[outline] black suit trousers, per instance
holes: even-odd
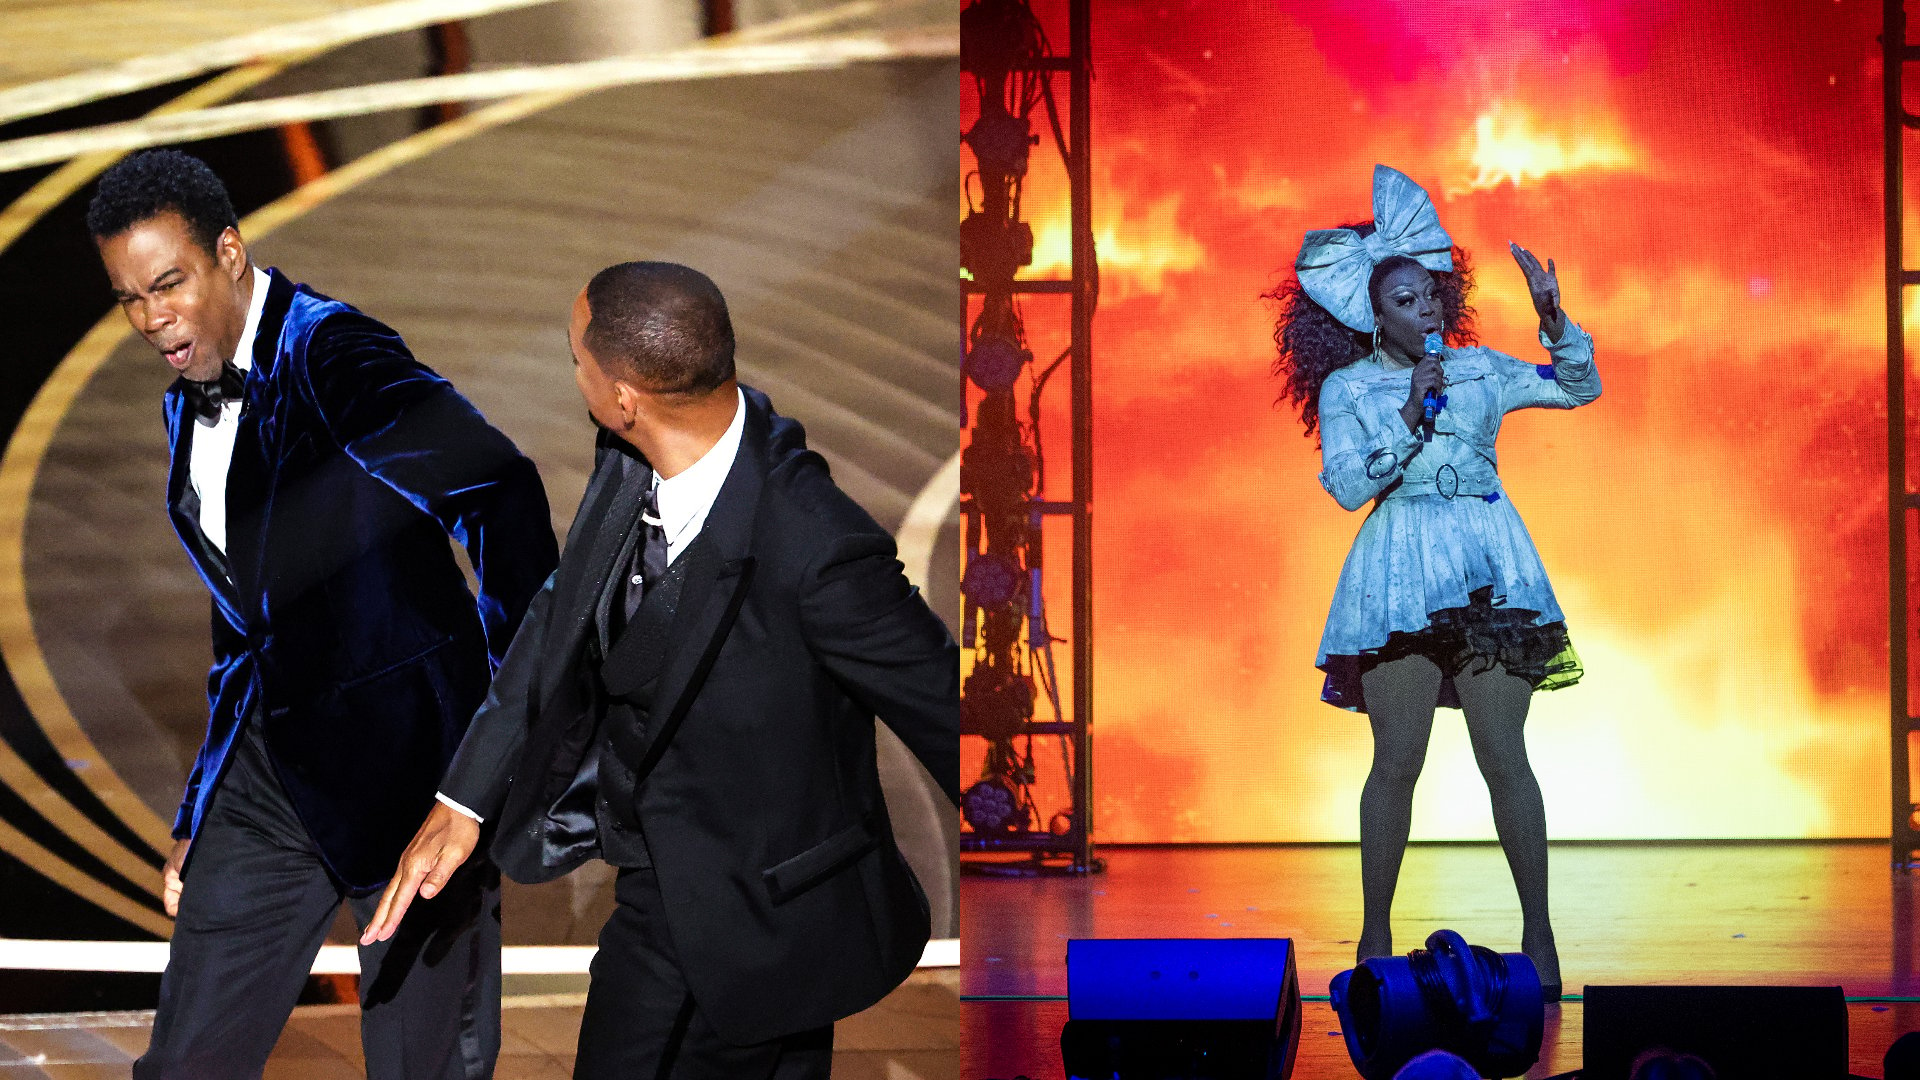
[[[133,1080],[253,1080],[260,1076],[347,891],[328,871],[274,774],[254,721],[247,725],[191,850],[149,1050],[133,1065]],[[361,1028],[369,1080],[482,1080],[492,1076],[500,1041],[500,931],[497,869],[484,860],[473,860],[434,899],[416,902],[393,939],[359,949]],[[379,902],[379,893],[350,899],[355,918],[363,928]]]
[[[717,1035],[690,994],[672,946],[654,869],[623,869],[615,885],[616,909],[601,932],[581,1028],[574,1075],[577,1080],[826,1080],[830,1073],[833,1030],[831,1025],[745,1046],[728,1043]]]

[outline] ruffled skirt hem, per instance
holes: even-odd
[[[1542,613],[1518,607],[1494,607],[1491,587],[1471,592],[1468,605],[1431,612],[1428,626],[1413,632],[1393,631],[1383,645],[1351,655],[1329,654],[1319,666],[1326,674],[1321,700],[1346,710],[1366,712],[1361,676],[1376,665],[1411,655],[1428,656],[1443,672],[1438,706],[1460,708],[1454,677],[1464,673],[1478,674],[1499,665],[1510,674],[1527,680],[1536,691],[1558,689],[1576,683],[1584,673],[1563,621],[1536,622]]]

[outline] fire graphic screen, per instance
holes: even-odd
[[[1365,717],[1320,703],[1316,650],[1341,564],[1367,509],[1347,514],[1319,486],[1320,454],[1270,372],[1274,309],[1260,298],[1289,275],[1304,231],[1368,219],[1373,165],[1394,165],[1432,193],[1443,226],[1473,258],[1480,343],[1537,364],[1549,361],[1510,239],[1556,263],[1567,315],[1592,333],[1604,395],[1588,408],[1510,414],[1498,443],[1502,480],[1541,553],[1587,673],[1578,686],[1534,696],[1527,737],[1555,838],[1885,837],[1887,796],[1886,426],[1879,5],[1853,0],[1754,3],[1530,2],[1094,2],[1091,204],[1101,281],[1093,332],[1094,838],[1109,842],[1351,841],[1372,745]],[[1491,814],[1458,711],[1440,710],[1416,800],[1415,839],[1492,838]],[[1066,277],[1069,260],[1067,182],[1043,121],[1021,212],[1036,234],[1030,277]],[[1068,497],[1066,390],[1051,386],[1040,426],[1047,499]],[[1036,368],[1067,348],[1067,301],[1042,295],[1021,302]],[[1050,627],[1067,636],[1069,549],[1064,524],[1045,538]],[[1040,737],[1032,746],[1040,815],[1068,804],[1061,748]],[[1057,50],[1067,43],[1065,2],[1034,4]],[[979,774],[981,740],[966,739],[963,785]],[[962,79],[962,130],[978,112],[971,79]]]

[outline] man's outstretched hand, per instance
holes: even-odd
[[[400,858],[399,864],[360,940],[363,946],[390,938],[397,929],[416,894],[427,899],[434,897],[472,853],[479,842],[480,826],[478,822],[436,801],[430,814]]]

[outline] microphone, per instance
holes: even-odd
[[[1429,425],[1434,421],[1441,404],[1433,389],[1429,389],[1423,397],[1424,419]],[[1437,333],[1428,333],[1424,339],[1424,351],[1427,356],[1436,358],[1440,357],[1443,344],[1441,335]]]

